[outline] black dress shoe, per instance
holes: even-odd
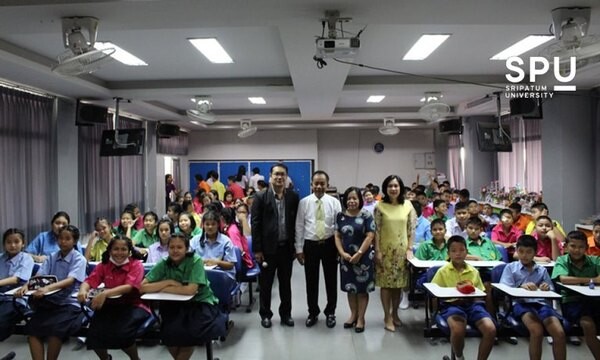
[[[309,316],[306,321],[306,327],[310,327],[314,326],[317,322],[318,320],[317,316]]]
[[[270,319],[268,318],[263,318],[261,321],[261,323],[262,327],[266,328],[270,328],[272,325],[272,323]]]
[[[352,328],[356,325],[356,321],[354,321],[350,323],[343,323],[343,328],[346,329]]]
[[[326,325],[328,328],[332,328],[335,327],[336,323],[336,319],[335,315],[327,315],[326,321]]]
[[[356,326],[355,329],[354,329],[356,333],[360,333],[364,332],[364,327],[360,327]]]
[[[286,318],[282,318],[281,321],[282,325],[285,325],[290,327],[294,327],[294,321],[292,317],[284,317]]]

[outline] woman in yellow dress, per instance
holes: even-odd
[[[375,248],[376,269],[375,284],[381,288],[381,299],[384,312],[384,328],[389,331],[395,331],[396,326],[401,327],[402,323],[398,315],[398,309],[403,288],[409,287],[408,280],[409,276],[407,260],[413,257],[412,251],[414,231],[416,224],[416,213],[410,201],[404,199],[405,187],[400,177],[396,175],[390,175],[384,180],[382,185],[383,199],[377,204],[374,214],[376,225]]]

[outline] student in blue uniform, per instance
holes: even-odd
[[[218,300],[213,293],[205,273],[203,261],[199,256],[190,251],[189,241],[183,234],[173,234],[169,242],[169,257],[158,262],[142,281],[141,293],[158,292],[186,295],[193,295],[191,300],[184,302],[162,302],[160,309],[162,319],[161,326],[161,337],[163,344],[167,346],[170,354],[175,359],[180,360],[189,359],[194,351],[194,346],[202,345],[211,340],[226,334],[226,316],[221,313],[217,305]]]
[[[18,314],[13,304],[12,296],[2,295],[1,293],[21,285],[29,279],[31,275],[34,263],[32,257],[23,252],[25,245],[25,237],[23,231],[12,228],[5,231],[3,235],[3,242],[4,252],[0,257],[0,341],[4,340],[12,334],[13,327],[18,318]]]
[[[59,211],[52,217],[51,224],[51,231],[40,232],[26,248],[26,252],[30,254],[36,263],[43,263],[46,258],[51,254],[56,252],[59,250],[58,239],[59,230],[70,224],[70,217],[65,211]],[[77,244],[77,250],[81,253],[81,248]]]
[[[27,325],[25,332],[30,336],[28,338],[32,359],[37,360],[44,360],[44,348],[43,339],[47,339],[48,345],[46,359],[51,360],[58,359],[62,345],[63,339],[77,332],[80,328],[84,316],[76,299],[70,297],[73,292],[85,278],[86,260],[75,248],[80,235],[79,230],[74,226],[68,225],[59,230],[58,237],[58,245],[60,250],[48,256],[35,276],[52,275],[57,277],[57,282],[35,290],[29,300],[30,306],[34,309],[34,313]],[[29,289],[27,283],[14,294],[18,297],[23,297]],[[55,289],[59,292],[52,293]]]
[[[219,231],[221,217],[219,212],[208,210],[203,216],[203,230],[201,235],[194,236],[191,241],[191,247],[193,251],[201,257],[205,265],[210,266],[215,266],[219,269],[224,271],[233,279],[235,279],[235,266],[237,259],[233,244],[230,239]]]

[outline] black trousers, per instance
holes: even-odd
[[[294,253],[288,243],[283,246],[278,246],[275,254],[263,254],[268,267],[261,267],[261,272],[259,275],[259,287],[260,285],[259,298],[260,306],[259,313],[262,318],[270,318],[274,315],[271,309],[271,294],[275,275],[277,274],[279,289],[279,294],[281,302],[279,308],[279,315],[283,318],[291,317],[291,281]]]
[[[322,262],[325,281],[327,300],[327,304],[324,311],[324,315],[334,315],[337,302],[337,272],[338,264],[337,259],[338,255],[333,236],[323,241],[319,241],[305,240],[303,251],[304,253],[304,265],[308,308],[309,316],[316,316],[321,312],[318,304],[319,292],[319,277],[320,265]]]

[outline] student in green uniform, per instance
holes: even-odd
[[[567,247],[567,254],[558,257],[555,264],[552,275],[552,279],[560,282],[566,285],[588,285],[591,283],[600,284],[600,258],[596,256],[592,256],[586,255],[588,244],[587,239],[584,233],[580,231],[570,231],[566,237]],[[565,318],[573,323],[578,323],[582,329],[586,343],[592,354],[595,359],[600,359],[600,341],[596,338],[597,325],[600,320],[600,302],[596,298],[584,297],[568,290],[562,290],[563,314]]]
[[[194,296],[191,300],[184,302],[162,302],[160,307],[161,319],[161,340],[168,348],[169,352],[174,359],[191,359],[195,346],[203,345],[215,338],[226,335],[226,316],[221,313],[217,305],[218,301],[211,289],[205,271],[202,259],[189,250],[189,240],[184,234],[173,234],[169,241],[169,257],[158,262],[147,275],[142,284],[141,293],[159,292]]]
[[[415,257],[421,260],[447,260],[448,254],[445,237],[446,230],[445,223],[442,219],[436,219],[431,222],[430,228],[431,226],[432,239],[424,242],[418,247]]]

